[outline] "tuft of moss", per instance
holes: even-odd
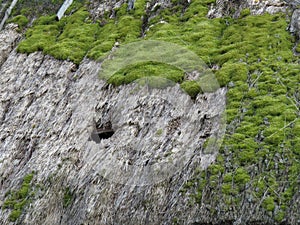
[[[9,218],[9,219],[11,222],[15,222],[20,216],[22,212],[20,211],[22,210],[14,210],[10,213]]]
[[[63,205],[65,208],[69,206],[72,202],[73,198],[73,195],[69,187],[67,187],[64,192],[63,201]]]
[[[17,15],[19,16],[16,16],[8,20],[7,23],[16,23],[18,26],[20,30],[24,30],[22,29],[25,28],[29,22],[28,18],[26,16],[22,15]]]
[[[34,23],[37,24],[32,28],[28,29],[26,33],[26,39],[20,43],[17,49],[19,53],[25,53],[29,54],[36,51],[43,51],[46,47],[51,45],[55,43],[56,39],[60,32],[59,30],[59,26],[54,22],[54,18],[55,17],[52,16],[42,17]]]
[[[240,81],[247,82],[248,72],[247,64],[245,63],[224,63],[222,69],[218,70],[216,73],[217,78],[221,86],[223,86],[227,84],[231,81],[232,82]]]
[[[270,196],[268,197],[266,197],[263,201],[262,205],[263,207],[264,208],[268,211],[273,211],[275,208],[274,198]]]
[[[28,203],[29,201],[29,197],[31,189],[31,182],[34,176],[34,172],[31,173],[26,175],[23,179],[22,185],[21,186],[19,190],[15,191],[10,191],[6,197],[6,199],[3,204],[3,209],[10,209],[12,210],[9,216],[9,220],[13,222],[14,222],[19,218],[22,213],[23,210]]]
[[[250,177],[247,171],[243,168],[237,168],[236,172],[235,170],[234,180],[237,184],[241,185],[245,185],[246,183],[250,181]]]
[[[191,96],[191,98],[195,99],[198,94],[201,93],[201,88],[198,82],[194,81],[186,81],[182,82],[180,86],[181,86],[181,87],[185,92]]]
[[[247,9],[243,9],[240,14],[240,18],[241,16],[242,18],[250,15],[251,13],[249,8],[245,8]]]
[[[140,79],[144,77],[161,77],[161,83],[165,80],[169,80],[175,83],[179,83],[183,81],[184,77],[184,72],[177,68],[173,66],[157,62],[142,62],[144,63],[139,63],[130,65],[122,69],[109,78],[108,83],[115,85],[128,84],[138,79]]]

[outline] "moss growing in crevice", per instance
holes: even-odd
[[[12,210],[9,216],[9,220],[13,222],[15,222],[20,216],[28,203],[29,203],[32,192],[31,193],[32,187],[31,182],[34,176],[34,172],[31,173],[26,175],[23,179],[20,189],[19,189],[15,191],[13,190],[8,193],[7,192],[6,199],[3,204],[2,208],[5,209],[10,209]]]
[[[72,192],[71,191],[71,190],[68,186],[67,189],[66,187],[64,191],[63,202],[63,207],[66,208],[72,203],[74,197]]]
[[[198,94],[202,92],[201,88],[198,82],[194,81],[186,81],[182,82],[180,86],[181,86],[182,89],[194,99],[195,99]]]

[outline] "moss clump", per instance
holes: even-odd
[[[181,88],[194,99],[195,99],[198,94],[199,93],[201,92],[201,88],[198,82],[194,81],[183,81],[185,82],[181,83]]]
[[[98,34],[98,25],[87,21],[89,14],[85,8],[81,8],[68,17],[63,17],[60,21],[56,21],[54,16],[42,16],[35,22],[35,26],[26,32],[26,39],[19,44],[18,51],[22,53],[31,53],[37,51],[42,51],[46,54],[53,55],[55,58],[64,60],[69,59],[78,65],[87,53],[96,39]]]
[[[252,204],[260,204],[262,196],[267,196],[263,203],[263,209],[274,213],[272,219],[280,222],[284,219],[287,206],[295,192],[297,175],[300,169],[299,160],[299,140],[297,136],[299,120],[296,115],[299,110],[295,106],[295,96],[300,91],[296,88],[299,81],[299,65],[291,50],[293,45],[293,39],[286,30],[287,24],[284,14],[253,16],[246,10],[241,13],[241,17],[235,20],[228,18],[218,20],[214,19],[208,22],[204,18],[197,22],[197,18],[189,15],[184,20],[186,24],[194,23],[193,28],[186,28],[188,38],[184,39],[176,33],[181,28],[175,28],[172,24],[168,24],[167,29],[175,30],[177,40],[185,40],[194,51],[199,55],[203,54],[208,65],[218,65],[219,69],[214,71],[221,86],[225,86],[229,88],[227,95],[227,132],[220,153],[226,162],[218,160],[204,172],[205,176],[201,173],[194,179],[194,183],[190,181],[190,191],[195,189],[195,193],[191,194],[197,202],[202,204],[214,202],[215,206],[222,204],[239,207],[244,194],[249,194]],[[208,200],[196,197],[208,191],[213,187],[216,192]],[[161,25],[158,38],[173,41],[167,31],[161,32]],[[285,192],[278,187],[286,185],[289,176],[288,186],[292,186],[291,191]],[[200,23],[204,30],[207,26],[207,34],[197,30]],[[213,29],[209,26],[213,24],[217,24]],[[206,186],[201,186],[202,182],[206,182]],[[220,167],[225,170],[215,170]],[[216,30],[220,32],[209,33]],[[209,47],[205,49],[206,42]],[[200,46],[197,50],[196,43]]]
[[[251,13],[249,8],[242,10],[240,14],[240,17],[245,17],[250,15]]]
[[[138,79],[140,79],[144,77],[162,77],[161,82],[164,82],[166,79],[175,83],[179,83],[183,81],[184,77],[184,72],[177,68],[173,66],[156,62],[147,62],[145,63],[141,63],[130,65],[114,74],[113,76],[109,78],[108,83],[115,85],[128,84]]]
[[[96,36],[97,36],[98,28],[96,24],[84,24],[79,21],[75,20],[74,23],[67,24],[64,28],[64,32],[60,35],[55,43],[51,46],[46,46],[43,51],[47,54],[53,55],[56,58],[64,60],[68,59],[72,61],[77,64],[79,64],[90,48],[90,47],[95,40]]]
[[[122,43],[126,43],[138,40],[138,38],[141,34],[142,21],[133,17],[128,15],[123,17],[117,22],[111,20],[104,26],[99,28],[99,35],[96,42],[91,46],[93,46],[89,53],[88,52],[88,57],[97,60],[101,60],[103,55],[110,51],[116,42]]]
[[[72,202],[73,198],[73,195],[69,187],[67,187],[64,192],[63,201],[63,205],[65,208],[69,206]]]
[[[267,211],[273,211],[275,208],[274,198],[272,197],[268,197],[264,199],[262,205]]]
[[[19,29],[22,30],[27,25],[29,21],[27,17],[22,15],[20,15],[13,17],[14,18],[8,20],[7,23],[14,23],[18,24]]]
[[[93,45],[94,47],[89,51],[88,56],[90,58],[98,60],[102,60],[106,57],[108,53],[113,47],[115,43],[115,40],[110,40],[106,41],[102,40],[97,40]]]
[[[22,212],[20,211],[22,210],[15,210],[15,209],[10,213],[9,218],[9,220],[13,222],[15,222],[20,216]]]
[[[156,132],[156,136],[161,136],[163,134],[163,130],[162,129],[158,129]]]
[[[223,86],[229,83],[230,81],[233,82],[241,81],[246,82],[248,77],[248,71],[247,64],[245,63],[224,63],[222,69],[216,72],[216,74],[217,78],[220,83],[221,86]]]
[[[52,14],[58,11],[59,7],[63,4],[64,0],[42,0],[44,1],[36,0],[26,1],[22,0],[24,1],[18,1],[16,5],[13,10],[12,15],[15,16],[19,15],[23,15],[30,19],[36,17],[47,14]]]
[[[239,168],[235,171],[234,180],[237,184],[241,185],[241,186],[246,184],[246,183],[250,181],[250,177],[247,171],[243,168]]]
[[[55,22],[55,17],[53,16],[46,16],[39,18],[35,23],[35,24],[34,28],[31,28],[27,30],[26,35],[26,39],[20,43],[17,49],[20,53],[29,53],[27,54],[37,51],[42,51],[48,46],[55,43],[56,39],[56,38],[59,34],[59,27]]]
[[[20,216],[23,210],[28,203],[31,189],[31,182],[34,176],[34,172],[26,175],[23,179],[23,181],[21,186],[19,190],[15,191],[10,191],[10,193],[8,193],[7,197],[4,203],[3,204],[3,209],[12,209],[12,210],[9,216],[9,220],[13,222],[15,222]]]

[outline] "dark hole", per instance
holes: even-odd
[[[96,142],[96,143],[100,143],[101,139],[107,139],[111,137],[114,133],[114,131],[110,129],[110,130],[95,131],[91,133],[90,139]]]
[[[95,124],[94,129],[90,136],[89,141],[91,141],[91,140],[97,143],[100,143],[101,139],[107,139],[111,137],[114,133],[115,132],[112,128],[112,125],[110,121],[103,122],[102,123],[100,119],[97,123],[96,121]]]

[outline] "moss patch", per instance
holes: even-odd
[[[52,14],[57,12],[60,6],[63,4],[64,0],[30,0],[32,1],[19,0],[13,10],[12,14],[13,16],[22,15],[27,17],[28,18],[38,17],[42,15]]]
[[[14,23],[18,24],[20,30],[22,30],[27,25],[29,21],[27,17],[22,15],[20,15],[13,17],[14,18],[8,20],[7,23]]]
[[[176,83],[181,82],[184,78],[184,72],[179,69],[169,65],[156,62],[145,62],[147,63],[142,63],[130,65],[114,74],[108,81],[110,83],[115,85],[128,84],[138,79],[140,79],[144,77],[160,77],[164,79],[170,80]]]
[[[35,26],[26,32],[26,39],[19,44],[18,51],[22,53],[31,53],[37,51],[42,51],[46,54],[51,55],[58,59],[66,60],[68,59],[77,64],[79,64],[90,48],[90,47],[96,39],[98,32],[98,25],[84,22],[89,18],[89,14],[84,7],[72,14],[71,16],[62,18],[59,22],[55,20],[55,16],[44,16],[35,21]]]
[[[10,209],[12,210],[9,216],[9,220],[13,222],[15,222],[20,216],[25,207],[29,202],[31,200],[29,200],[31,193],[31,182],[34,176],[34,173],[30,173],[23,178],[23,181],[19,190],[15,191],[10,191],[7,195],[6,199],[3,204],[2,208],[5,209]]]
[[[69,187],[67,187],[64,192],[63,200],[63,204],[64,208],[68,207],[72,202],[73,198],[73,193],[71,191]]]

